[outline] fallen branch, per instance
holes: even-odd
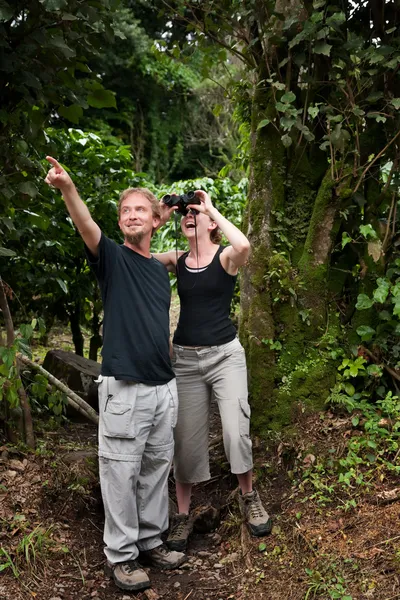
[[[250,554],[250,538],[248,530],[246,524],[242,522],[241,529],[241,540],[242,558],[244,559],[245,565],[247,569],[252,569],[253,565]]]
[[[74,392],[45,369],[22,354],[18,353],[17,358],[22,362],[38,371],[47,378],[49,382],[66,395],[69,403],[72,407],[94,423],[98,424],[98,415],[94,409],[90,405]]]
[[[378,504],[382,505],[386,505],[400,500],[400,488],[395,488],[393,489],[388,491],[384,491],[380,493],[377,494],[377,496]]]

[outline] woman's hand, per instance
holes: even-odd
[[[216,209],[213,205],[210,197],[207,193],[202,190],[196,190],[195,193],[196,197],[200,200],[200,204],[191,204],[187,205],[187,208],[197,210],[197,211],[207,215],[212,219]]]

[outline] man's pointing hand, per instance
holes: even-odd
[[[45,179],[45,182],[50,185],[61,190],[74,185],[72,180],[68,173],[64,170],[57,160],[50,156],[46,156],[46,160],[52,165]]]

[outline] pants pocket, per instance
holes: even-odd
[[[178,396],[176,387],[176,383],[175,379],[173,384],[169,383],[168,385],[169,395],[169,406],[171,414],[171,418],[172,428],[176,427],[178,416]]]
[[[249,437],[250,433],[250,423],[251,409],[249,404],[247,398],[239,398],[239,432],[241,437]]]
[[[123,381],[117,381],[111,378],[102,384],[106,393],[104,400],[104,407],[100,416],[103,422],[103,434],[107,437],[116,438],[135,439],[135,434],[134,413],[137,391],[137,385],[131,382]]]

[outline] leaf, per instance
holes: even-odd
[[[214,115],[214,116],[218,117],[221,113],[223,109],[223,106],[221,104],[217,104],[213,107],[212,112]]]
[[[346,392],[349,396],[353,396],[355,393],[355,389],[353,385],[349,383],[345,383],[344,388]]]
[[[50,38],[48,42],[49,46],[57,49],[61,50],[62,54],[67,58],[71,58],[76,56],[76,54],[75,50],[71,48],[67,45],[62,37],[58,36],[54,36],[53,38]]]
[[[393,311],[393,315],[400,317],[400,302],[398,301],[394,304]]]
[[[116,102],[115,95],[112,91],[108,90],[101,88],[103,89],[97,89],[93,91],[88,95],[87,100],[89,105],[95,108],[105,108],[107,107],[116,108]]]
[[[13,18],[14,12],[10,5],[9,4],[3,0],[0,3],[0,22],[3,22],[11,20]]]
[[[308,108],[308,112],[311,117],[314,118],[318,115],[319,111],[319,108],[314,106],[309,106]]]
[[[33,198],[34,197],[38,194],[38,189],[34,183],[30,181],[26,181],[19,184],[18,188],[20,192],[29,196]]]
[[[357,334],[361,337],[362,341],[370,341],[376,332],[373,328],[367,325],[362,325],[357,328]]]
[[[358,416],[354,416],[351,421],[353,426],[353,427],[357,427],[359,423],[359,418]]]
[[[400,98],[392,98],[390,101],[390,102],[394,107],[396,110],[400,109]]]
[[[11,257],[16,256],[16,252],[15,252],[12,250],[2,247],[0,247],[0,257],[2,256],[7,257]]]
[[[352,239],[347,232],[343,232],[342,235],[342,240],[341,245],[342,243],[342,250],[348,243],[352,242]]]
[[[281,97],[281,102],[287,103],[291,103],[295,101],[296,99],[296,95],[292,92],[290,91],[286,93]]]
[[[314,49],[314,53],[318,54],[322,54],[329,57],[332,46],[333,45],[331,45],[324,41],[320,41],[315,44]]]
[[[79,119],[83,116],[83,111],[82,107],[76,104],[73,104],[67,107],[65,106],[59,106],[57,110],[59,115],[76,124],[79,124]]]
[[[283,144],[286,148],[290,147],[292,143],[292,138],[287,134],[286,134],[281,137],[281,140]]]
[[[358,310],[366,310],[372,307],[374,303],[373,299],[369,298],[366,294],[359,294],[357,299],[356,308]]]
[[[46,10],[51,11],[56,11],[61,10],[61,9],[66,7],[68,3],[68,0],[39,0],[41,4],[45,7]]]
[[[326,19],[326,21],[327,25],[332,26],[337,26],[342,24],[346,22],[346,16],[344,12],[336,12]]]
[[[258,130],[266,126],[270,123],[270,120],[266,118],[260,121],[257,127],[257,131]]]
[[[359,229],[361,233],[365,238],[378,239],[378,235],[370,223],[366,225],[361,225]]]
[[[68,288],[66,284],[62,279],[58,278],[56,280],[61,288],[65,294],[68,294]]]
[[[390,286],[390,282],[382,278],[378,278],[377,282],[378,286],[378,288],[374,290],[373,295],[374,301],[381,303],[384,303],[386,300],[389,292]]]
[[[378,262],[382,255],[382,244],[380,240],[376,240],[378,241],[368,242],[367,248],[368,250],[368,255],[372,257],[374,261],[374,262]]]
[[[35,226],[44,231],[48,229],[50,222],[47,216],[43,215],[39,215],[33,212],[26,210],[22,211],[27,214],[28,214],[29,221]]]
[[[258,547],[258,549],[260,552],[264,552],[266,550],[267,546],[265,542],[261,542]]]

